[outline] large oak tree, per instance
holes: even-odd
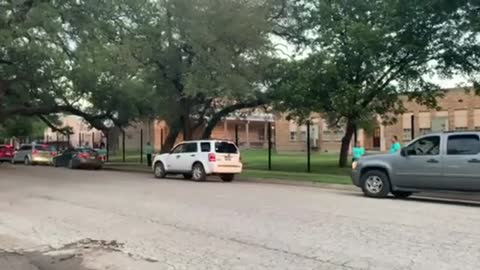
[[[438,89],[442,87],[427,79],[430,74],[437,74],[444,78],[450,78],[456,74],[475,75],[480,68],[480,45],[478,37],[478,23],[479,5],[478,1],[427,0],[423,1],[397,0],[367,0],[363,1],[347,0],[316,0],[312,1],[294,1],[290,3],[288,17],[283,19],[275,32],[309,53],[301,60],[288,62],[280,73],[276,84],[278,107],[298,116],[308,116],[310,112],[321,112],[332,126],[345,128],[339,161],[340,166],[346,166],[349,146],[355,130],[361,122],[378,115],[391,122],[391,116],[404,111],[400,97],[404,95],[421,103],[432,107],[436,107],[436,97],[442,93]]]

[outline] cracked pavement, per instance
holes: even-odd
[[[2,165],[0,169],[0,269],[11,270],[2,265],[2,259],[23,256],[31,262],[40,256],[48,256],[51,263],[75,260],[75,265],[46,268],[37,265],[39,269],[57,270],[144,269],[342,269],[476,269],[480,266],[480,203],[464,204],[431,200],[378,200],[365,198],[358,193],[324,190],[315,188],[246,183],[230,183],[214,182],[198,183],[180,180],[156,180],[145,174],[98,171],[75,171],[45,167],[30,167]],[[67,259],[50,259],[59,253]],[[24,267],[18,270],[37,269]],[[32,253],[38,256],[31,260]]]

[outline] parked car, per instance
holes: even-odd
[[[73,148],[68,141],[51,141],[43,143],[44,145],[48,145],[51,149],[53,153],[51,153],[56,155],[59,154],[68,149]]]
[[[420,137],[409,144],[398,153],[386,155],[376,155],[363,157],[352,165],[352,179],[354,184],[362,189],[366,196],[381,198],[385,197],[390,193],[397,197],[405,198],[416,192],[429,191],[455,191],[480,192],[480,132],[453,132],[449,133],[432,134]]]
[[[240,156],[240,152],[237,146],[233,142],[214,140],[204,140],[202,141],[188,141],[181,143],[174,147],[170,153],[155,156],[152,168],[156,178],[163,178],[167,175],[172,174],[181,174],[187,179],[192,179],[196,181],[204,181],[208,175],[219,175],[222,180],[226,182],[233,181],[235,174],[241,173],[243,167]]]
[[[81,148],[73,149],[73,148],[65,151],[57,156],[53,158],[53,165],[56,167],[67,167],[71,169],[94,169],[98,170],[103,168],[103,163],[98,153],[92,149],[88,148]]]
[[[15,153],[14,147],[11,145],[0,145],[0,163],[7,162],[11,162],[14,156],[14,151]]]
[[[52,157],[56,154],[56,150],[51,147],[47,145],[41,144],[24,144],[16,151],[11,163],[22,163],[22,162],[26,165],[32,165],[41,164],[48,165],[52,163]]]

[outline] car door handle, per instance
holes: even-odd
[[[431,159],[426,162],[428,163],[436,163],[434,164],[439,163],[439,161],[435,159]]]
[[[480,160],[478,159],[472,159],[467,162],[471,163],[480,163]]]

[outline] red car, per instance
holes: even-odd
[[[13,146],[11,145],[0,145],[0,163],[5,162],[11,162],[12,158],[13,160],[15,150]]]

